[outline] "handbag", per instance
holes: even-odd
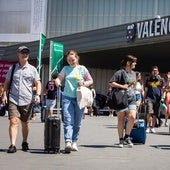
[[[93,98],[92,91],[88,88],[84,86],[81,86],[77,88],[76,93],[77,99],[77,103],[80,109],[87,107],[88,107],[92,106],[93,100]]]
[[[128,105],[128,99],[127,90],[122,89],[114,88],[110,94],[111,94],[110,99],[108,102],[109,102],[109,107],[112,109],[116,110],[120,110],[126,108]]]
[[[128,97],[127,90],[125,89],[115,88],[113,87],[111,92],[110,93],[108,97],[109,98],[108,101],[108,106],[111,108],[109,109],[120,110],[126,108],[128,105]],[[120,82],[118,83],[122,82],[126,83],[126,81],[125,74],[126,74],[124,70],[122,69],[121,73],[122,73]]]

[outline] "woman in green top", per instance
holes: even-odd
[[[62,101],[63,119],[64,127],[65,147],[65,152],[70,154],[71,150],[76,151],[78,151],[77,142],[79,135],[84,108],[82,109],[79,108],[77,102],[76,93],[76,89],[80,86],[87,86],[87,87],[93,84],[93,80],[89,72],[85,66],[81,65],[79,65],[79,57],[76,51],[72,50],[71,50],[67,52],[66,56],[67,62],[69,65],[63,67],[63,68],[59,74],[57,80],[56,78],[55,82],[57,86],[61,86],[61,83],[64,82],[64,89],[62,95]]]

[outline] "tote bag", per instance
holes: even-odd
[[[77,103],[80,109],[87,107],[92,106],[93,100],[93,98],[92,91],[88,88],[84,86],[79,86],[81,87],[78,87],[76,91],[77,99]]]
[[[127,92],[126,90],[118,89],[113,89],[111,93],[109,106],[110,108],[116,110],[120,110],[126,108],[128,105],[128,97]]]
[[[116,88],[112,88],[112,92],[110,94],[108,104],[110,108],[116,110],[120,110],[126,108],[128,105],[128,99],[127,90],[123,89]],[[124,70],[122,68],[121,73],[121,79],[119,83],[122,82],[126,82],[126,80],[125,76],[127,76]]]

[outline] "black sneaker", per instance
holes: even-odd
[[[29,150],[28,143],[27,142],[23,142],[22,145],[22,150],[25,151]]]
[[[128,146],[126,147],[132,148],[133,146],[133,144],[129,136],[128,138],[124,139],[124,143],[123,141],[124,146]]]
[[[10,145],[8,150],[7,153],[13,153],[17,152],[17,150],[15,146],[16,145]]]

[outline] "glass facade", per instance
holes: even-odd
[[[133,22],[154,18],[156,15],[165,16],[170,14],[170,1],[168,0],[111,0],[52,0],[48,2],[47,27],[47,35],[49,38],[64,35],[91,30],[107,27],[128,23]]]
[[[46,34],[48,38],[56,37],[70,34],[103,28],[139,21],[153,18],[157,15],[164,16],[170,15],[170,0],[28,0],[0,0],[0,24],[1,22],[0,31],[0,41],[11,42],[26,42],[31,41],[38,40],[40,32]]]

